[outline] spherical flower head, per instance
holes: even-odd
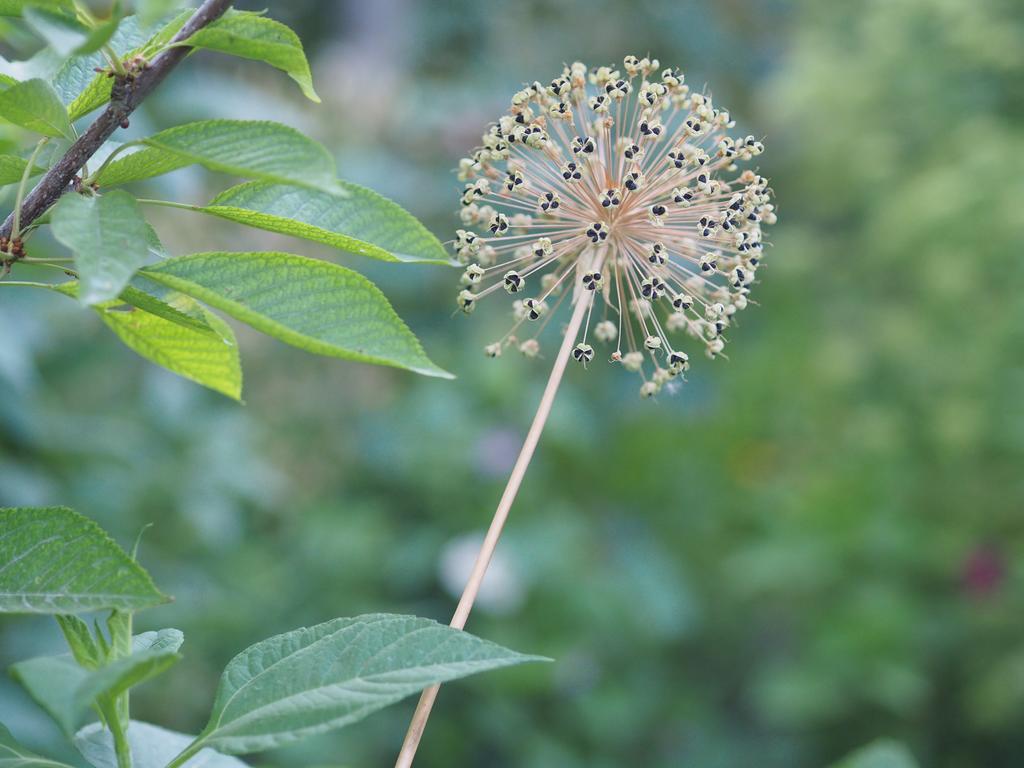
[[[762,226],[776,222],[768,181],[750,169],[740,171],[737,164],[755,159],[764,147],[754,136],[729,136],[734,121],[704,93],[691,93],[679,69],[660,69],[657,60],[626,56],[621,67],[572,64],[547,84],[536,82],[514,94],[509,112],[486,130],[479,147],[459,164],[463,225],[454,241],[457,258],[465,265],[457,305],[468,313],[480,300],[494,293],[516,294],[513,328],[484,351],[492,358],[512,344],[530,358],[540,353],[538,336],[563,303],[588,302],[586,321],[572,358],[585,366],[596,357],[588,337],[609,350],[608,360],[642,377],[641,396],[652,397],[690,368],[680,342],[687,337],[711,358],[721,357],[735,314],[745,308],[763,256]]]

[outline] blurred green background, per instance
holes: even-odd
[[[649,51],[732,111],[739,131],[767,137],[759,168],[772,179],[780,214],[752,307],[733,333],[730,361],[697,360],[680,393],[641,403],[633,376],[599,365],[571,371],[513,514],[490,585],[468,629],[513,648],[553,656],[558,662],[486,675],[444,688],[417,762],[420,766],[666,766],[796,768],[823,766],[877,736],[906,741],[923,766],[993,768],[1024,765],[1024,10],[1019,0],[528,2],[276,2],[246,3],[294,26],[306,42],[324,105],[306,103],[285,76],[255,64],[202,54],[185,64],[131,122],[134,133],[210,116],[278,119],[302,128],[335,150],[341,175],[392,195],[446,240],[457,225],[458,185],[450,171],[523,81],[551,78],[565,62],[606,63]],[[138,717],[191,733],[203,726],[220,669],[235,652],[270,633],[361,611],[411,612],[447,621],[466,561],[495,504],[544,382],[544,361],[483,358],[481,347],[507,328],[507,306],[485,303],[471,320],[451,316],[458,273],[441,268],[375,264],[183,212],[147,210],[170,251],[277,248],[342,260],[376,279],[455,383],[310,356],[251,333],[241,333],[247,404],[243,408],[137,359],[93,318],[62,297],[6,291],[0,300],[0,505],[67,504],[96,519],[126,545],[147,522],[141,557],[176,603],[140,615],[141,628],[181,627],[187,660],[133,697]],[[351,728],[256,759],[267,765],[390,765],[413,707],[410,700]],[[0,666],[60,647],[53,622],[18,617],[0,623]],[[47,747],[55,734],[28,699],[7,679],[0,682],[2,719],[28,743]],[[151,184],[154,193],[202,203],[228,182],[188,169]]]

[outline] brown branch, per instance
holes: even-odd
[[[23,229],[41,216],[69,189],[83,166],[102,146],[118,127],[126,126],[128,117],[137,107],[192,50],[186,46],[174,46],[165,51],[136,74],[127,76],[116,75],[110,102],[102,113],[49,170],[25,199],[21,208],[20,225]],[[232,0],[205,0],[174,37],[172,43],[184,41],[194,33],[222,16],[231,4]],[[14,216],[13,211],[0,227],[0,241],[7,242],[12,235]]]

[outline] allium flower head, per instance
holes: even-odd
[[[513,95],[510,111],[484,132],[481,146],[460,162],[462,221],[454,242],[457,257],[465,266],[457,305],[468,314],[482,298],[499,291],[513,295],[514,326],[503,338],[484,348],[494,358],[513,345],[529,358],[540,354],[539,334],[563,302],[588,301],[586,321],[572,357],[584,366],[596,357],[591,340],[608,348],[610,360],[643,377],[641,396],[651,396],[688,369],[689,359],[676,340],[687,335],[703,346],[708,357],[721,356],[734,314],[745,307],[763,252],[761,225],[776,221],[767,180],[750,170],[738,171],[737,163],[759,156],[764,146],[754,136],[732,137],[726,132],[734,126],[728,112],[714,107],[709,94],[691,93],[678,69],[659,70],[659,61],[626,56],[622,68],[574,63],[547,85],[537,82]]]

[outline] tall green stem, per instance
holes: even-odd
[[[35,166],[35,162],[44,146],[48,143],[49,138],[43,138],[37,144],[26,165],[17,189],[16,200],[14,210],[14,221],[12,231],[12,241],[18,238],[21,234],[20,227],[20,217],[21,209],[27,187],[27,183]]]

